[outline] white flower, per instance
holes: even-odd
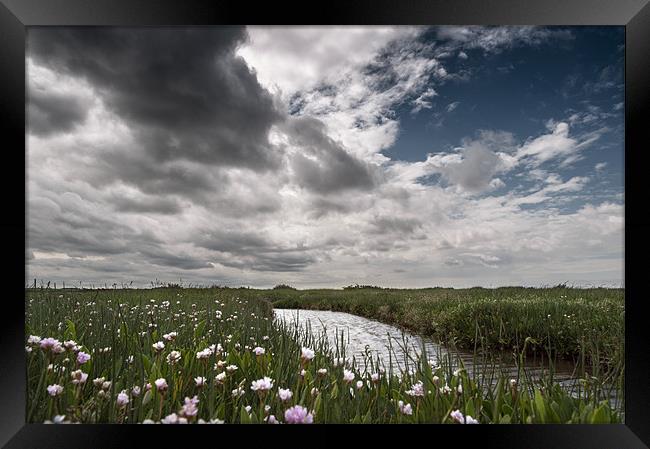
[[[239,387],[236,389],[232,390],[232,396],[236,398],[236,397],[240,397],[244,395],[245,394],[245,390],[243,388]]]
[[[265,349],[261,347],[257,347],[253,349],[253,352],[258,356],[264,355],[265,353]]]
[[[273,386],[273,380],[266,376],[263,378],[252,382],[251,387],[252,390],[256,391],[260,391],[262,392],[270,390]]]
[[[217,374],[216,378],[215,376],[215,381],[220,384],[221,384],[225,381],[226,377],[226,373],[224,372]]]
[[[446,384],[445,385],[445,386],[441,388],[440,387],[440,392],[444,394],[447,394],[451,392],[452,391],[450,387]]]
[[[161,341],[155,342],[152,346],[155,351],[158,352],[162,351],[165,347],[165,344]]]
[[[238,369],[239,368],[235,365],[230,365],[225,368],[226,372],[231,373],[232,373]]]
[[[172,413],[161,420],[162,425],[163,424],[187,424],[187,419],[183,417],[180,417],[174,413]]]
[[[460,384],[457,386],[457,390],[459,394],[462,394],[463,392],[462,384]]]
[[[319,369],[318,368],[317,373],[318,375],[323,376],[327,375],[327,369],[323,368]]]
[[[209,358],[212,354],[213,353],[211,349],[209,348],[207,348],[203,350],[196,353],[196,358],[200,360],[204,360]]]
[[[348,383],[352,382],[353,381],[355,377],[354,373],[346,369],[344,369],[343,374],[343,380]]]
[[[356,384],[356,387],[359,391],[359,389],[363,388],[363,381],[359,380]]]
[[[315,352],[311,349],[306,347],[302,347],[301,354],[301,358],[306,361],[309,361],[313,359],[315,355]]]
[[[181,358],[181,353],[178,351],[173,350],[169,353],[166,359],[169,364],[172,365],[178,362]]]
[[[112,382],[110,381],[106,381],[104,382],[103,382],[101,387],[102,389],[103,390],[107,390],[111,388]]]
[[[271,415],[267,418],[264,419],[270,424],[279,424],[279,422],[274,415]]]
[[[463,414],[460,410],[456,410],[452,412],[451,411],[450,415],[454,420],[462,424],[479,424],[479,421],[473,418],[469,415],[465,416]]]
[[[165,340],[170,341],[174,340],[177,336],[177,332],[169,332],[171,333],[164,334],[163,337]]]
[[[166,379],[162,378],[159,378],[154,382],[158,391],[163,392],[167,390],[168,389],[168,385]]]
[[[135,397],[139,396],[141,392],[141,388],[138,386],[134,386],[132,389],[132,395]]]
[[[38,345],[41,341],[41,337],[33,335],[30,335],[28,339],[27,338],[27,343],[33,345]]]
[[[104,376],[99,378],[95,378],[93,381],[93,384],[97,387],[101,387],[105,380]]]
[[[200,377],[195,377],[194,380],[197,387],[202,387],[204,386],[206,382],[206,378],[204,377],[198,376]]]
[[[278,394],[281,400],[283,401],[287,401],[292,398],[293,393],[289,390],[291,389],[284,389],[280,388],[279,390],[278,388]]]
[[[379,380],[380,377],[379,373],[372,373],[371,376],[371,380],[376,383],[380,381]]]

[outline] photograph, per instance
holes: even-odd
[[[626,26],[614,25],[373,25],[33,26],[25,28],[25,257],[24,302],[25,423],[64,424],[624,424],[626,420],[625,162],[626,124]]]

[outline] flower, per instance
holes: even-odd
[[[411,389],[406,391],[406,395],[407,394],[414,397],[423,397],[425,394],[423,384],[420,380],[417,383],[413,385]]]
[[[103,389],[101,390],[106,390],[110,389],[112,382],[110,381],[106,381],[104,383],[103,381],[101,388]]]
[[[284,415],[285,419],[288,424],[309,424],[313,423],[313,416],[310,412],[309,414],[307,409],[299,405],[296,405],[286,410]]]
[[[79,384],[84,384],[88,378],[88,374],[83,372],[80,370],[76,370],[71,373],[72,381],[72,383],[76,385]]]
[[[236,397],[240,397],[244,395],[245,394],[245,390],[243,388],[239,387],[236,389],[232,390],[232,396],[236,398]]]
[[[45,350],[47,350],[51,349],[56,346],[61,344],[58,340],[50,337],[40,340],[40,347]]]
[[[463,414],[460,410],[455,410],[450,413],[450,416],[456,421],[462,424],[479,424],[479,421],[473,418],[469,415],[465,416]]]
[[[227,373],[232,373],[238,369],[239,368],[235,365],[228,365],[225,369]]]
[[[327,375],[327,369],[323,368],[319,369],[318,368],[317,373],[318,375],[323,376]]]
[[[169,364],[173,365],[178,362],[181,358],[181,353],[178,351],[173,350],[169,353],[166,359]]]
[[[371,376],[371,380],[375,383],[379,382],[380,375],[378,374],[380,373],[372,373]]]
[[[53,397],[60,395],[63,391],[63,387],[62,386],[57,384],[53,384],[48,386],[47,389],[48,394]]]
[[[276,418],[275,415],[270,415],[269,417],[265,419],[268,423],[269,424],[279,424],[279,422]]]
[[[116,403],[118,407],[122,407],[126,406],[129,402],[129,398],[128,394],[124,391],[123,391],[118,394],[117,398]]]
[[[226,373],[224,372],[217,374],[216,378],[215,376],[215,381],[220,384],[221,384],[225,381],[226,377]]]
[[[273,380],[266,376],[263,378],[252,382],[251,387],[252,390],[260,392],[264,392],[270,390],[273,386]]]
[[[440,378],[437,376],[433,376],[432,380],[435,385],[438,385]]]
[[[207,348],[203,350],[196,353],[196,358],[200,360],[204,360],[209,358],[213,353],[213,351],[209,348]]]
[[[163,424],[187,424],[187,419],[183,417],[180,417],[174,413],[172,413],[161,420],[162,425]]]
[[[135,397],[139,396],[141,392],[141,388],[138,386],[134,386],[132,389],[132,395]]]
[[[104,376],[99,378],[95,378],[93,381],[93,384],[97,387],[101,387],[105,380]]]
[[[261,347],[257,347],[253,349],[253,352],[258,356],[264,355],[265,353],[265,349]]]
[[[197,415],[198,411],[197,405],[199,401],[198,396],[195,395],[193,398],[185,397],[184,404],[181,410],[181,414],[186,417],[193,417]]]
[[[316,387],[312,388],[310,392],[312,396],[315,396],[319,394],[319,392],[318,388],[314,388]]]
[[[446,394],[450,393],[452,391],[450,387],[446,384],[445,385],[445,386],[439,389],[441,393]]]
[[[163,338],[168,341],[173,341],[177,336],[177,332],[171,332],[169,333],[165,334],[164,333]]]
[[[279,390],[278,388],[278,394],[282,402],[283,401],[285,402],[292,398],[293,393],[289,390],[291,389],[284,389],[280,388]]]
[[[457,390],[458,394],[462,394],[463,392],[462,384],[460,384],[457,386]]]
[[[516,387],[517,385],[517,380],[515,379],[510,379],[510,381],[509,382],[511,387]]]
[[[159,378],[154,382],[158,391],[160,392],[164,392],[168,389],[168,385],[166,379],[162,378]]]
[[[203,387],[205,384],[207,379],[205,377],[199,376],[194,378],[195,383],[198,388]]]
[[[73,349],[77,348],[77,344],[75,341],[71,340],[66,340],[68,341],[64,341],[63,345],[66,349],[71,350],[75,350]]]
[[[355,376],[354,373],[346,369],[344,369],[343,374],[343,380],[348,383],[350,383],[354,380]]]
[[[40,343],[41,341],[41,337],[33,335],[30,335],[27,340],[27,343],[32,345],[36,345]]]
[[[155,351],[158,352],[162,351],[165,347],[165,344],[161,341],[155,342],[152,346]]]
[[[404,402],[400,400],[399,402],[398,400],[398,406],[401,413],[407,415],[412,415],[413,411],[412,412],[412,407],[410,403],[405,405],[404,406]]]
[[[315,355],[315,352],[311,349],[306,347],[302,347],[301,352],[301,359],[304,361],[309,361],[313,359]]]
[[[359,389],[363,388],[363,381],[359,380],[356,384],[356,388]]]

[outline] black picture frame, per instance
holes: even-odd
[[[368,442],[393,436],[405,444],[416,444],[416,436],[438,446],[445,439],[456,446],[469,438],[484,446],[540,448],[643,448],[650,444],[650,352],[647,348],[650,332],[644,312],[644,266],[650,246],[650,215],[645,194],[647,141],[643,118],[647,116],[650,102],[650,5],[647,0],[412,0],[400,3],[388,0],[365,0],[352,2],[302,3],[261,2],[253,6],[243,2],[150,0],[0,0],[0,121],[4,126],[4,172],[5,212],[0,219],[0,227],[5,238],[4,273],[6,277],[3,322],[1,327],[0,393],[1,398],[0,441],[5,447],[80,448],[129,447],[144,444],[150,447],[181,447],[204,438],[217,444],[224,443],[227,436],[244,435],[238,444],[267,444],[275,439],[281,444],[311,444],[320,442],[316,434],[334,438],[336,444],[346,444],[347,435],[357,434]],[[626,401],[625,425],[436,426],[415,426],[395,431],[394,426],[337,426],[260,426],[250,429],[239,426],[175,426],[97,425],[58,426],[25,423],[24,288],[21,284],[25,268],[24,244],[26,235],[25,206],[27,196],[19,194],[22,183],[18,166],[25,161],[25,29],[30,26],[51,25],[210,25],[235,24],[435,24],[458,25],[486,24],[593,25],[622,25],[626,26],[625,174]]]

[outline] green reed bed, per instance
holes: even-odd
[[[273,290],[265,294],[279,308],[298,308],[347,312],[399,326],[419,334],[433,337],[443,342],[453,342],[456,347],[472,350],[479,347],[489,350],[521,351],[527,338],[527,350],[555,358],[562,358],[579,362],[591,372],[605,369],[609,371],[622,369],[624,357],[624,289],[578,289],[557,287],[553,288],[445,289],[398,290],[384,289],[312,290],[301,291]]]
[[[36,289],[26,292],[27,422],[140,423],[515,423],[598,423],[621,422],[621,415],[585,385],[585,390],[575,398],[549,379],[529,380],[523,369],[516,380],[499,375],[489,381],[470,374],[447,356],[433,366],[424,353],[415,360],[418,368],[399,376],[368,356],[366,370],[345,362],[344,342],[330,347],[326,337],[307,328],[273,320],[271,302],[262,299],[266,293],[248,289],[175,289],[84,291],[63,291]]]

